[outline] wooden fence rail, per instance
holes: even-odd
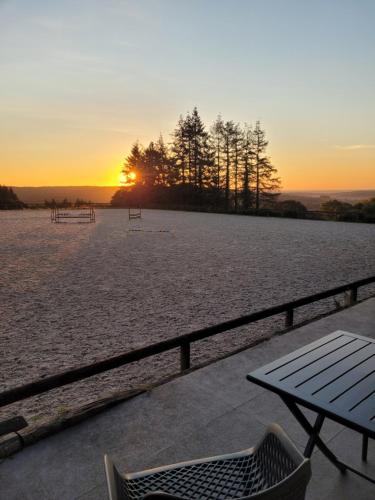
[[[70,369],[42,379],[4,391],[0,393],[0,407],[40,394],[59,387],[79,381],[106,371],[114,369],[176,348],[180,348],[180,362],[181,372],[191,367],[190,353],[191,343],[279,314],[285,313],[285,324],[288,329],[293,326],[294,309],[343,293],[347,294],[347,305],[352,305],[357,299],[357,289],[375,282],[375,276],[373,276],[311,295],[286,303],[255,312],[199,330],[179,336],[168,339],[94,363],[82,367]]]

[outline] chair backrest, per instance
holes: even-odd
[[[272,486],[250,497],[255,500],[304,500],[307,486],[311,477],[311,469],[310,460],[304,457],[300,451],[295,446],[278,424],[271,424],[268,428],[262,440],[255,449],[255,454],[257,457],[257,461],[261,464],[263,475]]]
[[[117,491],[116,483],[115,479],[115,475],[117,471],[112,461],[108,455],[104,455],[104,459],[106,476],[109,495],[109,500],[120,500]]]
[[[255,500],[304,500],[306,489],[311,476],[310,461],[303,456],[277,424],[272,424],[267,430],[262,440],[256,447],[237,454],[231,454],[230,457],[253,454],[257,470],[252,479],[258,483],[252,486],[252,493],[248,492],[248,496],[242,496],[242,500],[248,499]],[[191,461],[133,474],[128,474],[124,477],[119,473],[109,457],[105,454],[105,466],[110,500],[126,500],[135,496],[131,485],[132,481],[162,471],[169,471],[199,463],[204,463],[215,458],[216,460],[228,459],[229,455]],[[154,491],[147,494],[143,494],[145,499],[152,500],[172,499],[177,500],[186,500],[186,494],[183,498],[161,491]]]

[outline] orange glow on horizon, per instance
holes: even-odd
[[[0,155],[0,184],[15,186],[132,186],[139,180],[139,173],[132,170],[121,174],[123,158],[130,149],[130,145],[126,144],[125,148],[117,144],[102,144],[100,150],[82,151],[77,148],[64,151],[52,159],[40,148],[26,163],[21,150],[1,150]],[[270,141],[270,157],[278,172],[281,182],[282,191],[297,190],[352,190],[375,189],[375,147],[350,147],[344,148],[329,144],[319,148],[314,144],[301,144],[293,148],[287,147],[284,138],[276,135],[276,139]]]

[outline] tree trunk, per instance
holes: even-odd
[[[235,173],[234,171],[235,177],[235,194],[234,198],[235,208],[235,212],[237,212],[238,202],[238,146],[236,142],[235,147]]]
[[[227,136],[226,141],[226,177],[225,192],[226,208],[228,211],[229,207],[229,196],[230,176],[230,168],[229,147],[229,139]]]
[[[217,148],[217,188],[219,191],[220,187],[220,139],[218,139]]]
[[[259,156],[257,153],[256,162],[256,210],[259,210],[260,200],[260,181],[259,162]]]

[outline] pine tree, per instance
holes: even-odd
[[[144,153],[143,148],[138,141],[133,144],[130,154],[126,157],[122,171],[125,181],[125,185],[131,183],[131,173],[135,174],[138,183],[145,184],[144,171]]]
[[[253,174],[253,168],[252,164],[254,156],[253,149],[253,136],[252,129],[249,125],[245,124],[243,132],[243,142],[242,146],[241,157],[243,168],[243,178],[242,199],[243,207],[245,210],[249,209],[252,205],[252,200],[251,181]]]
[[[159,177],[160,167],[160,157],[159,152],[154,142],[152,140],[144,151],[143,159],[142,174],[142,184],[148,187],[152,187],[157,184],[161,183],[161,177]]]
[[[208,135],[205,129],[205,127],[199,115],[197,108],[195,107],[190,118],[190,125],[189,130],[191,134],[192,152],[192,162],[194,177],[194,185],[203,188],[203,180],[206,174],[205,170],[210,160],[206,156],[208,153],[207,149],[208,147]]]
[[[175,185],[178,179],[178,172],[175,163],[169,154],[168,149],[164,142],[162,135],[160,135],[158,140],[155,146],[158,153],[157,180],[157,184],[164,186],[171,186]]]
[[[235,126],[233,121],[226,121],[223,127],[224,156],[225,168],[225,184],[224,182],[225,201],[226,209],[229,210],[230,198],[231,179],[232,163],[232,149],[234,132]]]
[[[222,182],[223,156],[224,146],[223,142],[224,140],[224,124],[220,114],[211,128],[210,135],[211,147],[214,152],[214,169],[212,175],[212,183],[218,191],[221,188]]]
[[[239,124],[235,124],[233,129],[232,140],[232,146],[233,168],[233,173],[234,195],[234,209],[237,213],[238,207],[239,180],[240,172],[240,163],[241,151],[243,139],[243,135]]]
[[[188,184],[194,184],[194,173],[192,165],[193,161],[193,130],[191,114],[187,113],[186,117],[183,122],[183,135],[187,160],[188,180]]]
[[[270,197],[273,191],[276,191],[280,185],[279,179],[275,176],[277,172],[276,168],[271,163],[269,159],[266,155],[266,149],[268,145],[268,142],[265,138],[265,131],[261,128],[259,120],[257,121],[254,129],[253,136],[254,165],[255,181],[255,207],[258,211],[260,207],[260,197],[262,193],[266,197]]]
[[[178,181],[183,184],[189,182],[189,175],[187,155],[188,155],[187,148],[186,140],[185,121],[181,115],[178,122],[178,123],[172,135],[172,145],[171,149],[172,155],[172,160],[176,169],[178,172]]]
[[[172,153],[181,174],[180,176],[183,184],[188,183],[200,188],[202,188],[207,180],[208,170],[211,164],[211,157],[208,139],[209,137],[202,120],[199,115],[197,108],[195,107],[192,113],[187,113],[185,118],[180,117],[179,121],[173,135]]]

